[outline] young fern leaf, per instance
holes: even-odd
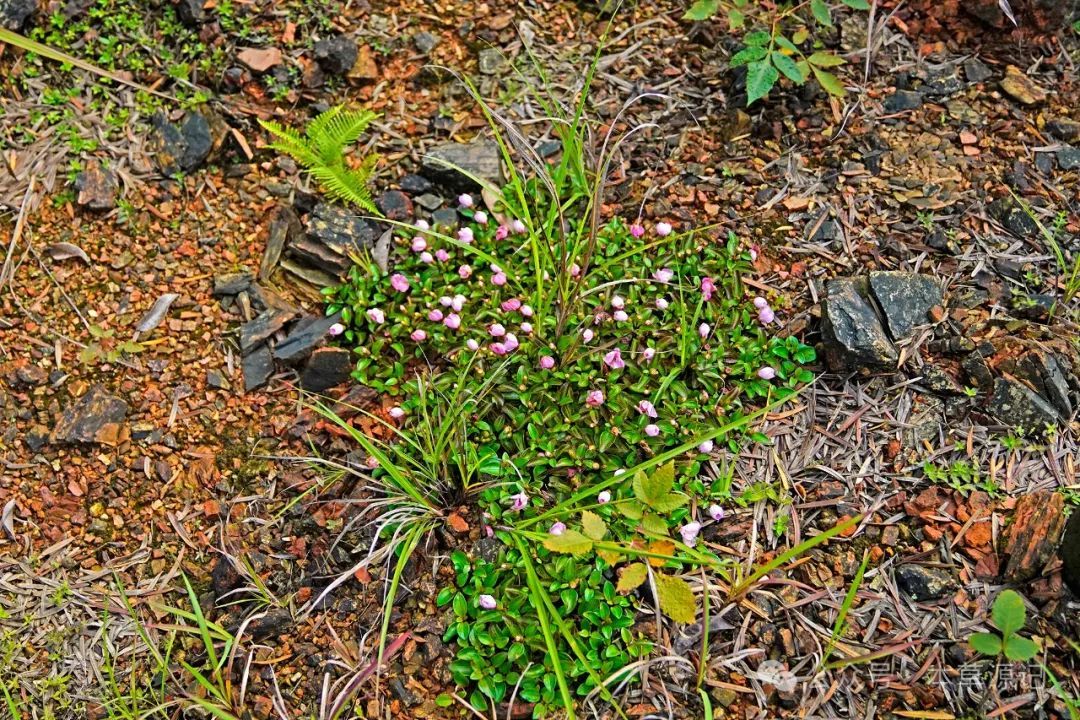
[[[293,158],[315,178],[324,192],[333,199],[360,207],[373,214],[379,214],[367,185],[378,161],[378,155],[371,154],[364,157],[359,167],[353,168],[347,165],[343,155],[345,148],[355,142],[378,115],[367,110],[358,111],[347,110],[342,106],[336,106],[324,112],[310,122],[304,134],[271,120],[260,120],[260,124],[275,138],[270,147]]]

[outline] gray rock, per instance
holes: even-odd
[[[218,370],[211,369],[206,372],[206,380],[208,385],[213,388],[226,390],[231,389],[231,385],[223,373]]]
[[[923,102],[923,96],[920,92],[905,90],[897,90],[893,94],[886,98],[883,104],[884,110],[890,114],[913,110],[922,106]]]
[[[105,168],[99,160],[92,159],[87,162],[85,169],[76,176],[74,187],[78,191],[77,202],[81,205],[93,210],[109,210],[116,206],[116,198],[118,190],[118,182],[116,174],[112,171]]]
[[[1046,130],[1057,139],[1064,142],[1072,142],[1080,139],[1080,122],[1066,118],[1050,119],[1046,124]]]
[[[410,197],[404,192],[400,190],[388,190],[379,195],[376,200],[376,205],[387,219],[401,222],[409,220],[413,215],[413,203]]]
[[[335,347],[323,347],[315,350],[312,354],[300,377],[300,385],[306,390],[313,392],[321,392],[340,384],[349,379],[354,366],[351,352],[345,348]]]
[[[847,368],[861,365],[880,366],[895,364],[898,354],[868,299],[867,281],[861,278],[842,278],[829,281],[823,307],[823,333],[825,340],[826,358],[832,367]]]
[[[926,601],[938,599],[955,589],[957,585],[952,575],[943,569],[911,564],[898,567],[894,574],[897,586],[902,592],[918,601]]]
[[[433,227],[445,229],[453,228],[458,223],[460,219],[456,210],[452,208],[439,208],[432,213]]]
[[[288,250],[289,254],[308,265],[335,276],[339,279],[343,279],[352,264],[351,258],[344,254],[336,252],[327,246],[308,236],[301,236],[290,244]]]
[[[283,206],[278,208],[270,222],[266,247],[262,257],[258,276],[260,280],[265,280],[272,274],[278,263],[285,245],[302,236],[303,228],[295,211],[291,207]]]
[[[319,289],[340,285],[340,279],[321,270],[314,269],[290,259],[285,259],[280,262],[280,267],[293,276]]]
[[[1001,424],[1011,429],[1017,429],[1026,434],[1040,434],[1044,432],[1047,425],[1056,425],[1059,421],[1058,411],[1049,402],[1015,379],[997,378],[994,384],[994,390],[990,403],[990,412]]]
[[[307,233],[309,237],[323,244],[339,255],[345,257],[358,250],[371,248],[380,233],[377,225],[340,207],[326,204],[319,204],[314,209],[307,225]]]
[[[909,337],[916,327],[929,322],[928,314],[931,309],[943,303],[943,293],[939,283],[927,275],[912,273],[889,271],[879,271],[870,273],[869,285],[883,314],[889,331],[893,339],[898,341]]]
[[[324,71],[333,74],[342,75],[349,72],[357,61],[359,50],[355,41],[343,35],[336,35],[314,42],[314,55],[320,66]]]
[[[399,185],[403,191],[414,196],[420,196],[429,191],[432,187],[432,183],[426,178],[420,175],[414,174],[407,174],[401,178]]]
[[[261,346],[252,352],[243,357],[242,365],[245,391],[249,392],[264,385],[274,372],[274,362],[270,350],[265,346]]]
[[[96,443],[115,444],[119,436],[119,426],[127,416],[128,406],[124,400],[108,393],[102,384],[95,384],[73,405],[64,410],[50,436],[50,443]]]
[[[923,377],[922,382],[928,389],[935,393],[951,395],[960,394],[964,392],[957,382],[944,370],[940,366],[933,364],[926,364],[920,371]]]
[[[1025,380],[1044,398],[1048,400],[1057,410],[1062,421],[1066,422],[1073,416],[1073,405],[1070,398],[1070,390],[1065,372],[1054,355],[1040,350],[1035,350],[1027,353],[1020,358],[1017,364],[1016,372],[1020,379]]]
[[[290,363],[296,362],[308,356],[315,348],[326,340],[329,328],[334,324],[340,321],[340,312],[330,316],[311,316],[297,321],[284,339],[275,346],[272,352],[275,358],[283,362]]]
[[[16,32],[21,31],[29,19],[35,13],[37,5],[36,0],[0,0],[0,26]]]
[[[429,32],[419,32],[412,36],[413,42],[418,51],[426,55],[430,53],[439,43],[439,37]]]
[[[1018,238],[1025,239],[1038,236],[1039,232],[1038,226],[1028,213],[1010,197],[1003,197],[990,203],[987,207],[988,214],[996,221]]]
[[[970,83],[980,83],[985,82],[993,77],[993,72],[988,66],[976,58],[970,58],[963,63],[964,75]]]
[[[988,364],[981,353],[973,353],[961,360],[961,366],[965,373],[970,384],[982,388],[989,388],[993,382],[993,376]]]
[[[240,327],[240,345],[242,353],[247,354],[284,327],[294,314],[290,311],[271,307]]]
[[[203,0],[179,0],[176,5],[177,14],[181,22],[190,27],[198,27],[202,25],[206,19]]]
[[[151,122],[154,132],[150,140],[150,149],[161,172],[165,175],[170,176],[196,169],[208,158],[213,146],[213,142],[208,120],[199,113],[189,111],[179,124],[170,122],[163,113],[159,112],[153,116]]]
[[[237,295],[250,287],[253,281],[254,277],[250,271],[242,271],[219,275],[214,278],[212,293],[214,297],[232,296]]]
[[[478,59],[479,71],[484,74],[493,75],[498,73],[505,63],[505,58],[502,52],[496,48],[485,48],[479,52]]]
[[[434,211],[444,204],[444,199],[438,195],[431,193],[425,193],[416,198],[416,204],[429,211]]]
[[[1063,170],[1068,171],[1080,169],[1080,148],[1068,146],[1058,150],[1056,156],[1059,167]]]
[[[457,169],[458,168],[469,174],[500,186],[502,180],[501,157],[498,145],[494,141],[482,140],[475,140],[467,144],[457,143],[445,143],[431,148],[422,160],[422,172],[426,177],[452,191],[471,191],[479,188],[479,184]]]
[[[1058,554],[1062,561],[1063,566],[1062,571],[1063,579],[1075,595],[1080,596],[1080,512],[1073,511],[1067,522],[1063,538],[1058,549]]]

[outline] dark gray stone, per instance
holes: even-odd
[[[109,210],[116,206],[116,198],[118,190],[118,182],[116,174],[112,171],[105,168],[99,160],[93,159],[87,162],[85,169],[76,176],[74,187],[78,191],[77,202],[81,205],[93,210]]]
[[[921,565],[903,565],[896,569],[894,575],[897,586],[902,592],[918,601],[926,601],[938,599],[955,589],[957,585],[952,575],[943,569],[928,567]]]
[[[1010,197],[1003,197],[990,203],[987,207],[988,214],[996,221],[1018,238],[1025,239],[1038,236],[1039,232],[1038,226],[1028,213]]]
[[[478,66],[481,73],[489,75],[495,75],[501,70],[505,63],[505,59],[503,53],[496,48],[485,48],[480,51],[478,55]]]
[[[243,357],[242,365],[245,391],[249,392],[264,385],[274,372],[274,362],[270,350],[265,346],[261,346],[252,352]]]
[[[307,226],[307,233],[309,237],[325,245],[339,255],[346,257],[355,251],[372,247],[379,234],[377,225],[338,206],[319,204],[313,210]]]
[[[1058,164],[1061,170],[1070,171],[1080,169],[1080,148],[1076,148],[1070,146],[1058,150],[1056,156]]]
[[[253,281],[254,277],[250,271],[242,271],[241,272],[229,273],[217,276],[214,279],[212,293],[215,297],[230,296],[237,295],[250,287]]]
[[[302,237],[290,243],[288,251],[290,255],[313,267],[331,274],[339,279],[343,279],[353,261],[345,255],[335,252],[328,247],[308,237]]]
[[[292,208],[283,206],[278,208],[270,223],[266,247],[261,262],[258,276],[260,280],[265,280],[272,274],[280,259],[284,247],[289,243],[302,236],[303,228],[298,216]]]
[[[1050,119],[1046,124],[1046,130],[1057,139],[1064,142],[1072,142],[1080,139],[1080,122],[1066,118]]]
[[[300,385],[306,390],[313,392],[321,392],[340,384],[349,379],[354,366],[351,352],[345,348],[335,347],[323,347],[315,350],[312,354],[300,377]]]
[[[416,204],[429,211],[434,211],[443,205],[445,201],[443,198],[438,195],[431,193],[425,193],[416,198]]]
[[[1000,423],[1012,430],[1018,430],[1025,434],[1039,435],[1043,433],[1048,425],[1056,425],[1059,421],[1058,411],[1050,403],[1019,381],[1006,378],[996,378],[994,385],[994,390],[990,403],[990,412]]]
[[[411,219],[413,215],[413,202],[406,193],[400,190],[388,190],[379,195],[375,204],[387,219],[401,222]]]
[[[906,90],[897,90],[893,94],[886,98],[883,104],[884,110],[890,114],[907,111],[914,110],[922,106],[923,102],[923,95],[918,92]]]
[[[203,0],[179,0],[176,4],[177,14],[182,23],[190,27],[199,27],[204,23],[206,18]]]
[[[240,327],[240,345],[242,353],[247,354],[284,327],[294,313],[290,311],[271,307]]]
[[[439,208],[432,213],[433,225],[437,228],[449,229],[457,225],[460,219],[456,210],[452,208]]]
[[[356,63],[359,52],[356,42],[350,38],[342,35],[335,35],[315,42],[314,47],[315,57],[322,69],[328,73],[340,75],[348,73]]]
[[[1058,554],[1062,561],[1063,566],[1062,571],[1064,581],[1076,596],[1080,596],[1080,512],[1074,510],[1068,519],[1062,540],[1058,549]]]
[[[479,184],[461,172],[457,168],[475,177],[500,185],[502,180],[501,157],[499,147],[495,142],[487,140],[475,140],[467,144],[457,143],[445,143],[431,148],[422,160],[422,172],[428,178],[452,191],[469,191],[479,189]]]
[[[415,196],[421,195],[428,192],[432,187],[432,183],[426,178],[417,174],[407,174],[400,181],[400,187],[405,192]]]
[[[118,436],[116,426],[123,422],[128,411],[128,404],[120,398],[109,394],[102,384],[95,384],[71,406],[64,410],[50,436],[50,441],[54,443],[92,443],[107,442],[113,445]]]
[[[961,360],[961,366],[965,373],[970,384],[982,388],[989,388],[993,382],[993,376],[989,366],[981,353],[973,353]]]
[[[1073,405],[1070,398],[1070,389],[1065,372],[1053,354],[1039,350],[1033,350],[1022,356],[1017,363],[1016,373],[1019,378],[1028,382],[1041,396],[1049,401],[1057,410],[1063,422],[1067,422],[1073,415]]]
[[[964,75],[970,83],[980,83],[985,82],[993,77],[993,71],[985,64],[976,58],[970,58],[963,63]]]
[[[964,84],[956,74],[952,73],[943,73],[938,75],[928,78],[921,88],[921,91],[925,96],[939,100],[948,98],[964,89]]]
[[[938,282],[929,276],[913,273],[890,271],[879,271],[870,273],[869,285],[884,317],[889,332],[894,340],[900,340],[909,337],[916,327],[930,322],[928,314],[933,307],[943,305],[943,292]]]
[[[151,123],[154,131],[149,145],[159,168],[163,174],[170,176],[183,172],[189,172],[197,168],[209,157],[213,144],[209,123],[201,114],[189,111],[179,124],[169,122],[164,113],[158,112],[153,117]]]
[[[412,36],[413,42],[418,51],[426,55],[430,53],[438,44],[440,40],[439,37],[429,32],[419,32]]]
[[[206,380],[208,385],[212,388],[226,390],[231,389],[231,385],[223,373],[218,370],[211,369],[206,372]]]
[[[895,364],[898,354],[868,298],[868,284],[864,278],[839,278],[828,282],[823,307],[823,334],[825,341],[826,358],[830,365],[836,368],[850,368],[862,365],[883,366]]]
[[[29,19],[36,12],[37,4],[35,0],[0,0],[0,26],[16,32],[21,31]]]
[[[964,391],[953,378],[938,365],[930,364],[926,364],[920,371],[922,375],[922,384],[935,393],[950,395],[956,395],[960,394]]]
[[[285,363],[294,363],[308,356],[315,348],[326,340],[329,328],[334,324],[340,321],[340,312],[330,316],[311,316],[297,321],[285,338],[275,346],[272,352],[275,358]]]

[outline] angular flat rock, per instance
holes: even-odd
[[[128,411],[128,404],[120,398],[109,394],[102,384],[95,384],[71,406],[64,410],[50,437],[50,443],[97,443],[111,445],[116,445],[122,440],[126,429],[121,425]]]
[[[284,326],[293,316],[292,312],[271,307],[240,327],[240,345],[242,353],[246,354],[262,343],[284,327]]]
[[[1022,356],[1018,361],[1016,371],[1018,376],[1029,383],[1040,395],[1056,408],[1063,422],[1067,422],[1073,416],[1073,405],[1070,398],[1070,388],[1064,371],[1054,354],[1039,350],[1033,350]]]
[[[269,224],[267,242],[260,265],[258,276],[260,280],[265,280],[272,274],[278,263],[285,245],[303,235],[303,228],[299,218],[291,207],[283,206],[277,209]]]
[[[83,171],[78,174],[75,180],[75,188],[78,192],[77,203],[92,210],[109,210],[116,206],[116,198],[118,190],[118,182],[116,174],[112,171],[105,168],[99,160],[94,159],[88,161]]]
[[[253,275],[248,271],[240,271],[242,272],[228,273],[219,275],[214,278],[212,293],[215,297],[219,297],[236,295],[248,289],[253,281]]]
[[[1018,429],[1027,434],[1042,434],[1048,425],[1056,425],[1059,421],[1058,411],[1050,403],[1019,381],[1011,378],[996,378],[994,385],[994,389],[990,404],[990,412],[1001,423],[1011,429]]]
[[[273,348],[272,352],[275,358],[283,362],[292,363],[301,360],[327,339],[327,332],[332,325],[340,321],[341,314],[337,313],[330,316],[313,316],[301,319],[291,328],[289,334]]]
[[[884,366],[896,363],[898,354],[867,297],[867,282],[861,278],[838,278],[827,283],[826,297],[823,302],[823,332],[826,348],[826,358],[833,367],[846,368],[861,366]]]
[[[943,292],[938,282],[928,276],[914,273],[883,271],[870,273],[869,285],[883,314],[887,328],[892,338],[897,341],[908,338],[917,326],[930,322],[928,314],[932,308],[943,304]]]
[[[428,178],[452,191],[471,191],[481,187],[468,174],[500,185],[502,172],[500,149],[495,142],[486,140],[475,140],[467,144],[457,143],[444,143],[431,148],[422,159],[422,172]],[[464,174],[455,168],[463,170]]]
[[[352,252],[371,247],[380,233],[376,224],[339,207],[319,203],[313,210],[307,226],[308,237],[322,244],[339,255],[346,257]]]
[[[955,589],[957,585],[952,575],[943,569],[910,564],[898,567],[895,571],[895,578],[897,586],[901,591],[918,601],[926,601],[938,599]]]
[[[151,123],[154,130],[148,145],[161,172],[168,176],[191,171],[200,166],[208,157],[213,147],[213,141],[210,125],[207,119],[199,113],[189,112],[179,124],[169,122],[163,113],[158,112],[153,117]]]
[[[261,346],[252,352],[243,357],[242,364],[245,391],[249,392],[265,384],[273,374],[274,368],[274,361],[270,350],[265,346]]]
[[[1080,512],[1074,512],[1069,517],[1058,552],[1063,564],[1063,579],[1075,595],[1080,597]]]
[[[300,377],[300,385],[306,390],[313,392],[321,392],[340,384],[348,380],[354,367],[352,354],[348,349],[337,347],[323,347],[315,350],[312,354]]]

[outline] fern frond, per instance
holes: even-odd
[[[269,145],[274,149],[290,156],[306,168],[320,164],[320,159],[317,153],[309,143],[306,138],[296,131],[271,120],[265,120],[260,119],[259,124],[276,139]]]
[[[310,174],[317,179],[324,192],[333,199],[356,205],[373,214],[380,214],[367,187],[367,182],[371,173],[339,166],[322,165],[311,169]]]
[[[368,110],[345,110],[338,106],[337,112],[327,111],[314,120],[308,130],[308,141],[326,164],[332,164],[335,158],[339,158],[346,147],[355,142],[378,115]]]

